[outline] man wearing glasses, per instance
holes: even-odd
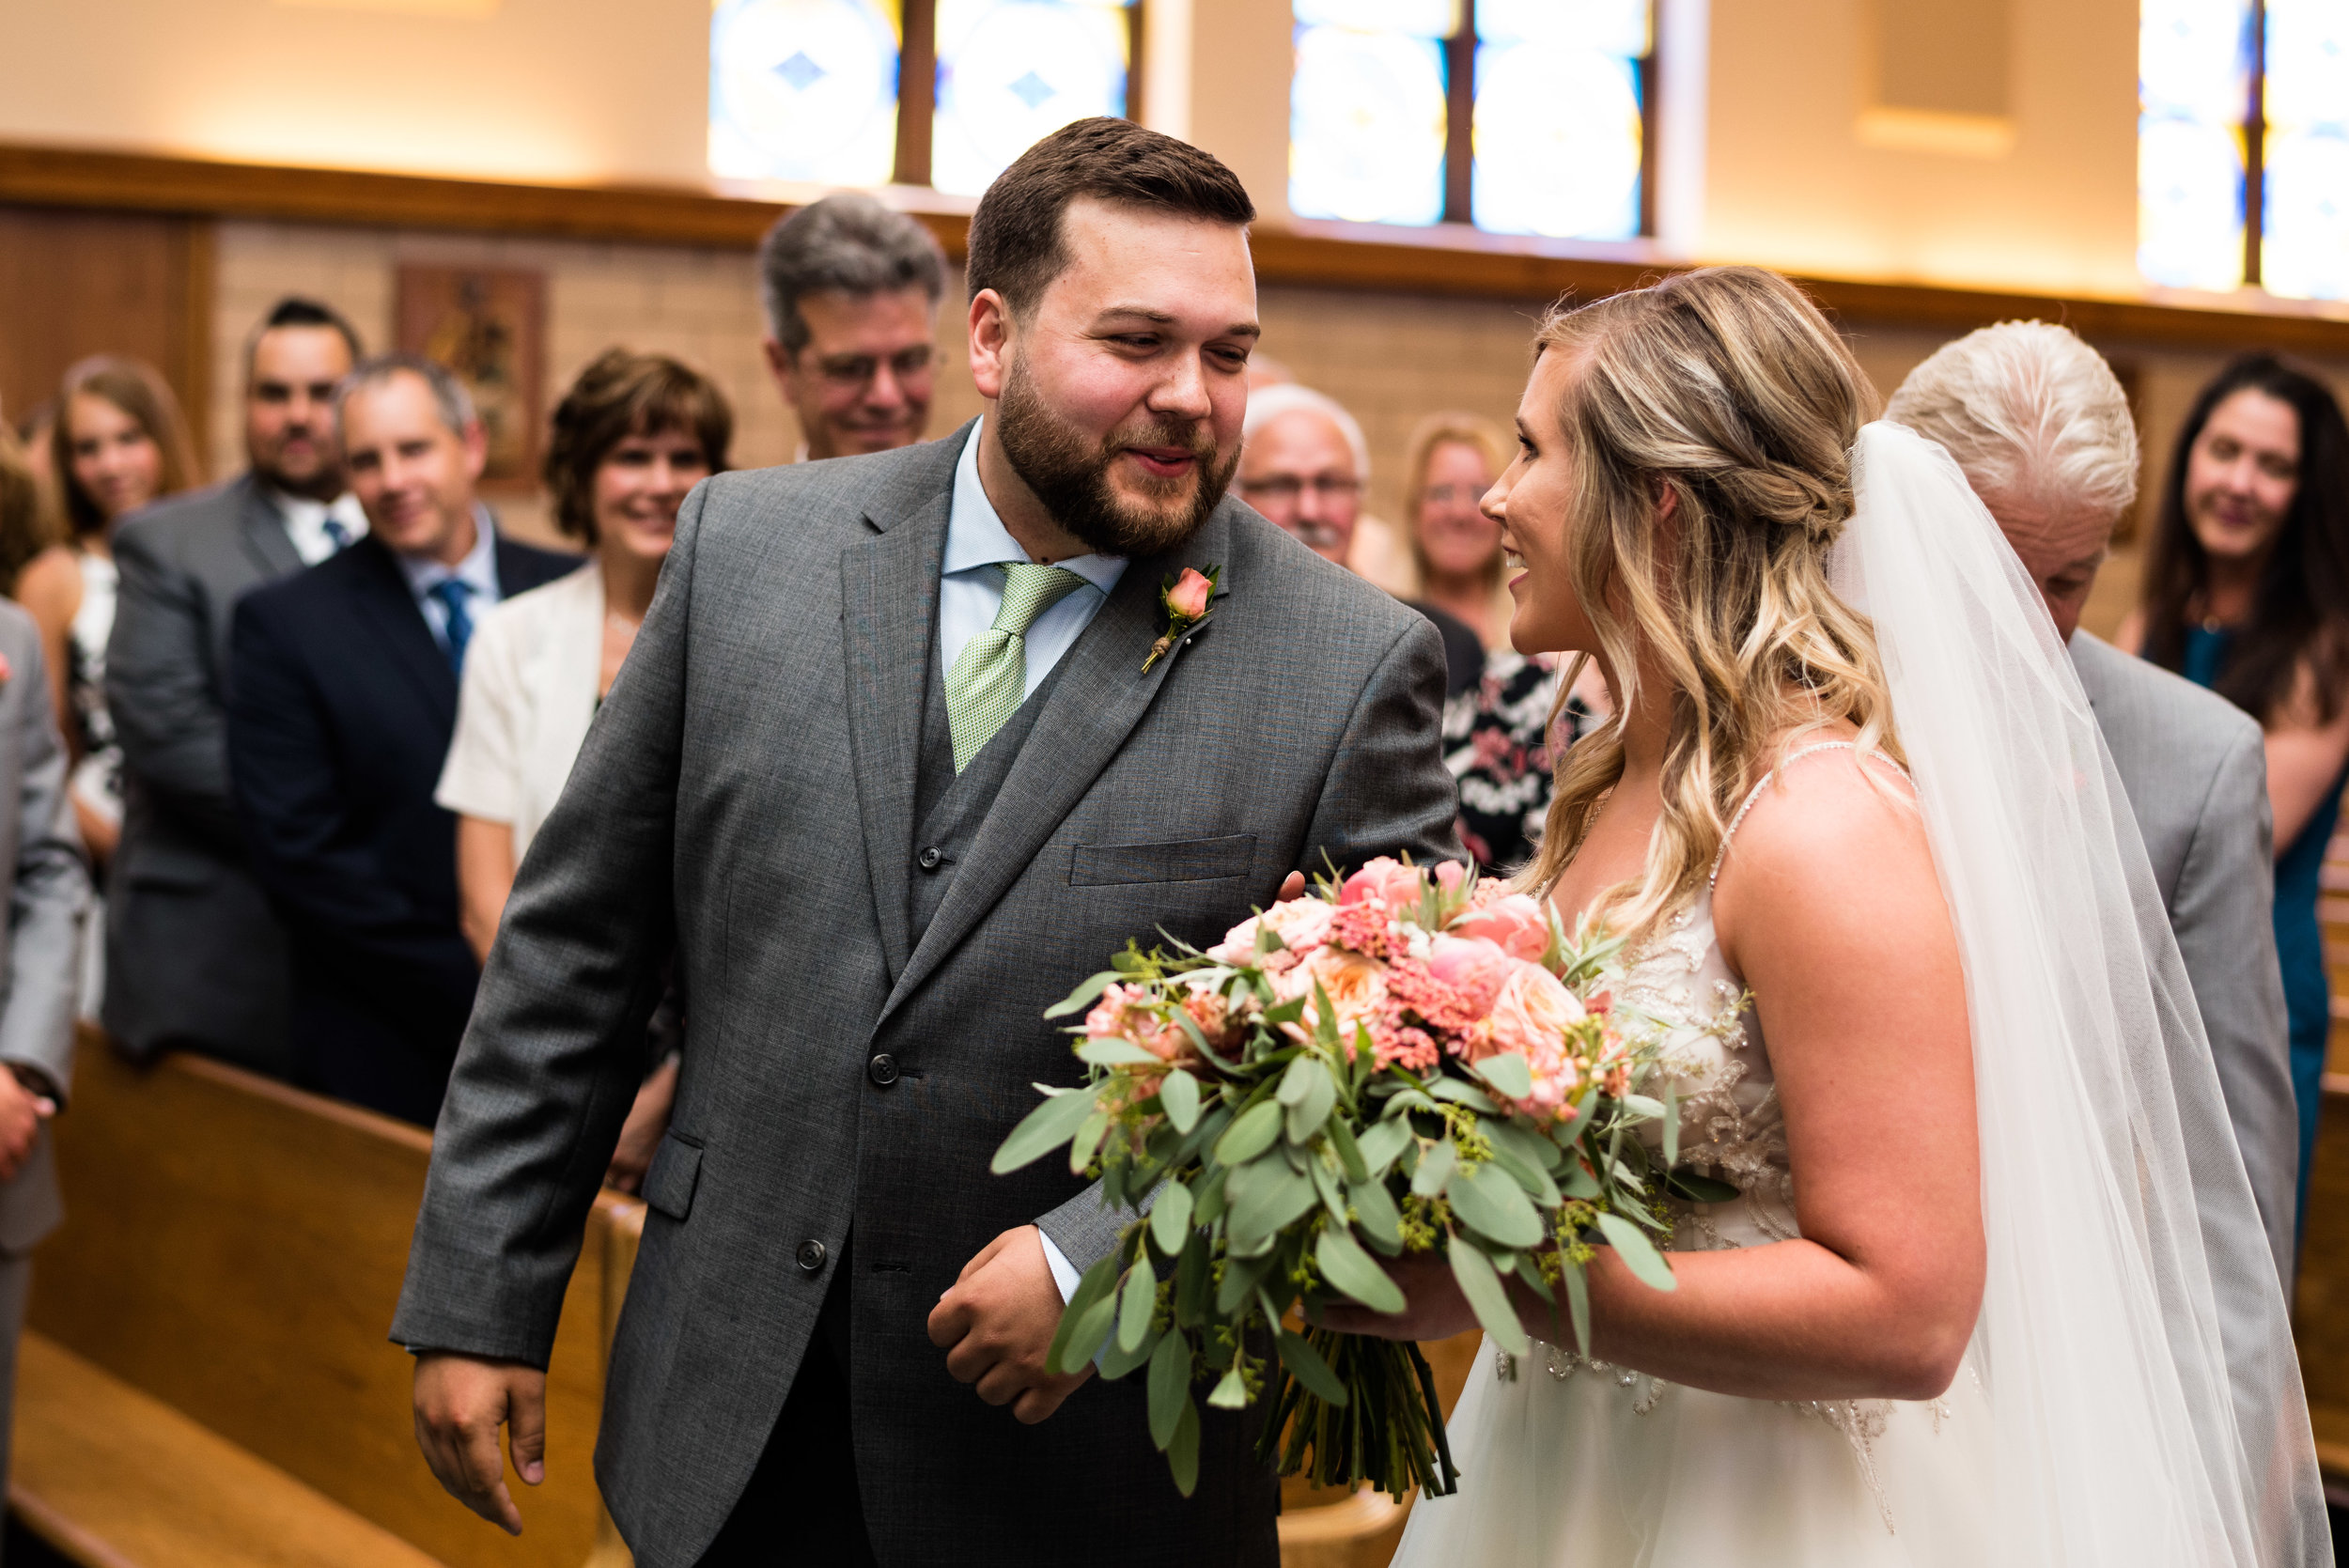
[[[1234,489],[1266,518],[1329,560],[1346,567],[1361,514],[1361,499],[1369,466],[1366,442],[1358,421],[1337,401],[1317,391],[1285,381],[1252,391],[1243,427],[1243,450]],[[1473,630],[1456,617],[1423,600],[1406,600],[1436,625],[1445,643],[1449,696],[1474,687],[1483,671],[1483,648]]]
[[[814,202],[779,222],[762,241],[758,260],[770,330],[763,350],[784,397],[797,415],[802,438],[794,460],[817,459],[904,447],[922,439],[929,412],[936,363],[935,321],[944,285],[944,257],[922,224],[862,194],[842,194]]]

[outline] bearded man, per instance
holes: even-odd
[[[450,1088],[394,1337],[417,1352],[417,1432],[443,1483],[486,1517],[520,1529],[497,1452],[502,1422],[523,1481],[541,1479],[545,1365],[585,1215],[642,1074],[643,1032],[673,942],[695,1015],[672,1126],[646,1178],[646,1229],[611,1360],[597,1475],[639,1564],[1001,1562],[1276,1563],[1273,1477],[1252,1455],[1262,1410],[1206,1421],[1195,1498],[1182,1499],[1150,1442],[1142,1386],[1045,1374],[1062,1285],[1110,1250],[1118,1219],[1054,1161],[997,1179],[988,1161],[1046,1082],[1079,1077],[1044,1009],[1135,935],[1210,942],[1307,867],[1455,855],[1454,790],[1438,754],[1443,650],[1426,621],[1224,496],[1237,458],[1256,313],[1245,190],[1211,155],[1120,120],[1091,119],[1047,136],[993,184],[971,223],[969,343],[985,417],[935,445],[711,479],[689,498],[650,616],[516,886]],[[1205,616],[1171,627],[1162,586],[1221,567]]]

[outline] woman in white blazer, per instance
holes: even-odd
[[[478,957],[486,958],[521,858],[559,796],[598,707],[632,644],[654,592],[681,504],[694,484],[725,467],[733,423],[728,403],[714,383],[671,358],[612,349],[588,365],[555,411],[545,468],[559,527],[589,547],[584,568],[506,600],[483,614],[466,648],[457,726],[434,799],[458,815],[458,876],[462,925]],[[608,1180],[634,1191],[666,1126],[676,1080],[677,1009],[666,1001],[654,1022],[656,1059],[627,1124]]]

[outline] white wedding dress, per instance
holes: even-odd
[[[2283,1298],[2254,1205],[2226,1121],[2205,1037],[2142,847],[2087,703],[2033,586],[1947,454],[1900,427],[1874,424],[1853,448],[1859,506],[1832,559],[1838,593],[1873,617],[1905,751],[1965,967],[1974,1057],[1987,1267],[1981,1318],[1952,1387],[1933,1402],[1787,1403],[1732,1397],[1579,1359],[1569,1348],[1539,1343],[1522,1359],[1486,1348],[1449,1425],[1459,1492],[1415,1505],[1394,1568],[2317,1568],[2333,1559]],[[1766,1042],[1715,938],[1709,887],[1629,964],[1620,1000],[1665,1025],[1681,1103],[1679,1155],[1737,1187],[1735,1202],[1677,1207],[1675,1250],[1764,1247],[1797,1235],[1795,1191]],[[1814,748],[1799,749],[1781,766],[1835,767]]]

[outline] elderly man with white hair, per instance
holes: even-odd
[[[2244,1237],[2205,1237],[2224,1307],[2228,1264],[2239,1272],[2267,1254],[2290,1292],[2297,1139],[2282,990],[2270,920],[2271,823],[2260,728],[2229,702],[2078,629],[2078,619],[2118,520],[2135,501],[2139,465],[2138,441],[2123,390],[2105,361],[2067,329],[2040,322],[2010,322],[1978,331],[1942,348],[1909,374],[1886,414],[1940,443],[1957,460],[2039,587],[2081,680],[2135,815],[2194,990],[2239,1151],[2266,1232],[2264,1254],[2246,1250]]]
[[[1285,381],[1252,390],[1243,426],[1243,448],[1234,485],[1237,493],[1268,520],[1331,562],[1349,567],[1358,525],[1365,521],[1361,505],[1370,468],[1367,443],[1358,420],[1335,399],[1304,386]],[[1408,601],[1437,627],[1444,641],[1450,695],[1474,686],[1484,670],[1484,650],[1475,631],[1456,617],[1425,603]]]

